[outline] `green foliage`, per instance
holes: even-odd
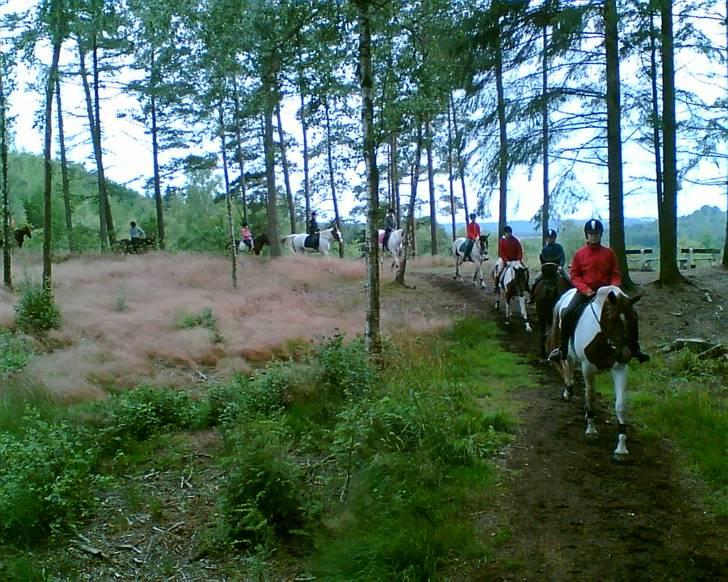
[[[226,435],[231,452],[224,462],[228,475],[221,505],[227,539],[234,544],[270,543],[276,535],[286,537],[301,533],[307,519],[306,511],[307,488],[303,476],[289,452],[291,445],[279,425],[274,421],[259,420],[239,425],[236,430]]]
[[[321,369],[323,381],[329,389],[332,395],[341,396],[348,394],[358,398],[366,394],[374,384],[375,374],[369,362],[363,340],[359,339],[346,343],[342,335],[338,334],[331,339],[317,348],[314,355],[316,363]]]
[[[177,390],[154,387],[142,387],[112,397],[96,405],[98,427],[97,442],[104,452],[113,452],[131,441],[142,441],[166,430],[187,428],[193,426],[199,417],[198,409],[187,393]]]
[[[29,405],[24,414],[22,421],[23,429],[21,434],[0,433],[0,455],[3,465],[0,475],[0,514],[4,517],[0,521],[0,540],[11,544],[27,545],[44,538],[50,534],[61,532],[87,515],[94,505],[92,493],[93,475],[91,470],[95,460],[93,450],[85,445],[85,440],[77,429],[65,421],[51,422],[42,419],[38,411]]]
[[[211,307],[205,307],[199,314],[189,313],[183,313],[179,315],[176,322],[176,326],[181,329],[185,329],[197,327],[203,327],[210,330],[213,335],[213,342],[218,343],[223,341],[222,335],[220,334],[217,319]]]
[[[32,356],[32,350],[26,341],[19,337],[7,331],[0,330],[0,380],[7,380],[12,376],[24,368],[28,361]]]
[[[36,333],[42,333],[59,327],[61,322],[61,311],[55,302],[52,290],[39,284],[27,283],[15,308],[16,313],[15,320],[19,328],[27,332]]]

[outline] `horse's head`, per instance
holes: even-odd
[[[560,267],[557,263],[547,262],[542,264],[541,268],[542,278],[552,281],[555,281],[559,275],[559,271]]]
[[[515,260],[507,263],[504,269],[501,281],[509,296],[513,297],[517,296],[521,296],[529,290],[529,275],[528,268],[519,260]]]
[[[626,363],[639,352],[639,340],[638,317],[633,305],[641,299],[641,294],[630,297],[618,290],[609,290],[605,299],[600,319],[600,326],[609,346],[613,350],[615,361],[622,363]]]
[[[260,255],[261,252],[264,245],[269,244],[269,240],[266,232],[261,233],[261,234],[254,238],[253,243],[253,251],[255,255]]]
[[[488,244],[489,234],[481,234],[479,238],[479,242],[480,246],[481,254],[484,258],[484,260],[488,260]]]
[[[337,227],[333,226],[330,230],[332,238],[334,240],[338,242],[342,242],[342,237],[341,233]]]

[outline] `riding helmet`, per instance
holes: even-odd
[[[469,216],[469,217],[471,220],[475,220],[476,219],[476,215],[475,213],[471,213]]]
[[[557,238],[557,232],[553,229],[549,229],[547,233],[547,238]]]
[[[311,216],[317,216],[317,211],[315,210],[311,212]]]
[[[505,226],[504,229],[504,233],[512,233],[512,227],[510,226]]]
[[[601,221],[597,219],[591,219],[585,223],[584,230],[586,236],[590,233],[594,233],[603,234],[604,230],[604,227]]]

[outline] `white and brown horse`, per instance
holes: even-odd
[[[482,272],[482,263],[488,260],[488,234],[481,234],[476,245],[474,242],[470,257],[476,266],[473,279],[476,286],[479,282],[481,287],[485,288],[484,278]],[[455,261],[455,273],[454,280],[462,279],[460,272],[460,267],[465,260],[464,245],[468,243],[466,238],[461,237],[456,239],[453,243],[451,249],[453,257]]]
[[[586,435],[593,435],[597,433],[594,419],[595,377],[598,372],[609,370],[613,380],[615,396],[615,410],[618,422],[618,439],[614,454],[618,459],[628,454],[626,430],[626,398],[628,362],[634,357],[648,358],[641,353],[639,343],[638,318],[633,306],[642,296],[628,297],[618,286],[607,286],[599,289],[593,299],[584,305],[582,311],[573,314],[577,319],[569,344],[568,357],[564,362],[554,364],[562,375],[565,384],[563,399],[569,401],[573,394],[575,365],[580,365],[585,384]],[[553,322],[549,343],[551,348],[559,347],[563,312],[572,300],[577,290],[571,289],[562,295],[554,307]]]
[[[333,241],[342,242],[342,237],[340,231],[334,226],[330,228],[322,229],[319,233],[319,237],[318,248],[313,248],[309,242],[314,235],[309,235],[304,233],[298,234],[293,234],[286,236],[281,239],[281,243],[290,245],[291,250],[295,253],[318,252],[323,256],[328,258],[328,253]]]
[[[519,260],[506,262],[502,269],[498,278],[498,282],[496,288],[496,302],[495,306],[496,310],[500,310],[501,291],[504,295],[506,324],[510,322],[511,311],[511,302],[514,298],[518,300],[521,315],[525,324],[525,330],[528,332],[532,331],[527,315],[524,295],[529,291],[529,275],[528,268]]]
[[[379,256],[383,259],[383,255],[386,253],[392,257],[391,271],[399,270],[400,261],[403,245],[403,229],[395,229],[397,230],[392,230],[389,236],[386,249],[383,246],[384,235],[385,231],[383,230],[378,230],[378,242],[383,253]]]

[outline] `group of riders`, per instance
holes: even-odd
[[[604,227],[599,219],[590,219],[584,226],[585,244],[574,254],[568,274],[565,268],[566,259],[563,247],[557,241],[557,232],[552,229],[548,230],[545,244],[539,256],[541,264],[558,264],[558,275],[567,282],[567,287],[575,287],[577,292],[562,313],[561,324],[561,345],[549,354],[548,359],[553,362],[563,361],[567,358],[569,342],[578,318],[580,306],[590,301],[601,287],[612,285],[621,286],[622,280],[615,252],[611,248],[601,245]],[[514,235],[511,226],[505,226],[498,244],[498,259],[494,269],[495,288],[496,292],[506,263],[523,260],[523,248],[520,242]],[[470,221],[467,228],[467,245],[464,250],[466,259],[473,260],[470,256],[473,246],[480,236],[480,228],[476,221],[476,214],[469,214]],[[543,277],[540,273],[529,289],[529,305],[535,302],[536,290]],[[649,360],[649,356],[639,349],[635,357],[641,362]]]

